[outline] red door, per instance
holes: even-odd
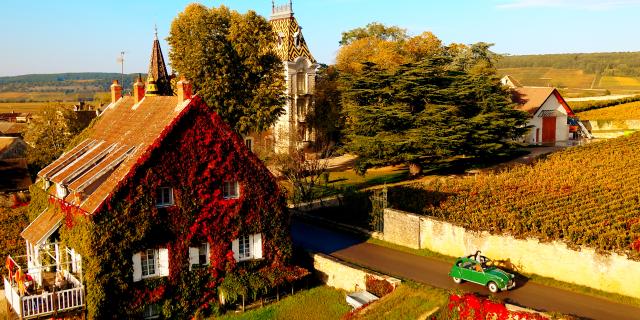
[[[544,143],[551,142],[555,142],[556,138],[556,117],[543,117],[542,130],[542,142]]]

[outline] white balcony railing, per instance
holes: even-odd
[[[42,293],[44,294],[37,295],[25,296],[21,297],[22,303],[22,318],[31,318],[51,314],[55,311],[54,307],[53,294],[51,293]]]
[[[58,292],[56,292],[57,300],[57,311],[64,311],[73,309],[81,307],[84,305],[84,287],[77,287],[79,288],[74,288]]]
[[[13,285],[4,277],[5,295],[14,312],[23,319],[29,319],[49,315],[58,312],[62,312],[84,307],[84,287],[82,286],[53,293],[49,292],[45,292],[37,295],[32,295],[20,296],[17,287]],[[72,282],[76,282],[76,279],[69,275]]]

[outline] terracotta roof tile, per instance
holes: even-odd
[[[135,105],[133,97],[127,96],[106,108],[92,129],[88,139],[41,171],[39,176],[51,178],[55,175],[52,181],[64,184],[70,191],[70,195],[64,200],[70,203],[77,205],[86,212],[92,213],[114,189],[121,180],[127,175],[138,160],[161,135],[164,130],[175,120],[189,103],[178,105],[178,98],[174,96],[148,96]],[[82,192],[83,197],[74,197],[74,191]]]
[[[515,103],[519,103],[516,109],[528,112],[532,117],[537,111],[544,103],[553,93],[556,89],[552,87],[519,87],[513,89],[512,94],[512,99]]]
[[[32,244],[38,244],[42,241],[53,231],[61,224],[64,214],[59,210],[54,207],[50,207],[36,218],[27,228],[22,231],[21,236]]]

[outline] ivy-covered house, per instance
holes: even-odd
[[[233,298],[239,292],[228,289],[248,278],[265,292],[270,288],[296,278],[301,272],[287,263],[291,255],[288,214],[284,199],[273,176],[236,133],[196,95],[192,95],[190,82],[183,79],[171,85],[156,36],[146,84],[139,78],[134,85],[132,96],[124,96],[117,80],[111,87],[112,101],[91,127],[82,133],[82,141],[37,174],[46,202],[34,195],[34,203],[44,203],[42,213],[21,233],[27,244],[26,267],[21,267],[21,262],[11,258],[13,274],[5,282],[14,312],[26,317],[80,309],[90,318],[186,318],[197,310],[211,308],[221,300]],[[28,282],[25,273],[32,279],[31,289],[22,290]]]

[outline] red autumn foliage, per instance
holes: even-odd
[[[367,275],[365,281],[366,286],[366,290],[371,293],[380,298],[390,293],[394,290],[394,286],[385,279],[380,279],[371,275]]]
[[[470,293],[459,295],[454,294],[449,297],[448,311],[458,315],[456,319],[467,320],[484,320],[488,319],[499,320],[517,319],[522,320],[547,320],[547,318],[539,314],[523,312],[515,312],[509,311],[503,303],[495,302],[483,297],[479,297]]]

